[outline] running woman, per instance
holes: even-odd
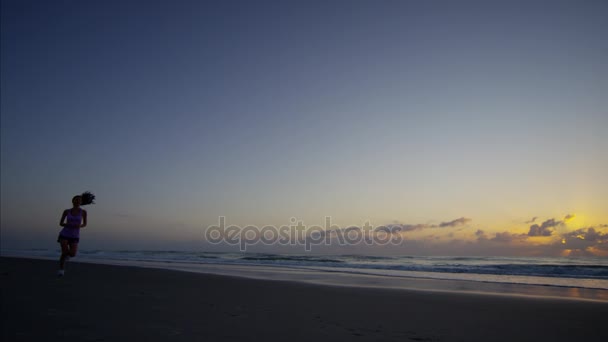
[[[59,234],[57,241],[61,246],[61,256],[59,262],[58,276],[63,276],[64,272],[65,262],[71,257],[75,257],[78,249],[80,229],[86,227],[87,223],[87,212],[80,207],[83,203],[83,195],[77,195],[72,198],[73,208],[64,210],[64,211],[61,217],[60,224],[63,228]]]

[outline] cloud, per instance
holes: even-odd
[[[501,243],[522,242],[528,238],[527,234],[513,234],[507,231],[495,233],[494,237],[489,238],[485,231],[479,229],[474,233],[477,238],[477,243],[497,242]]]
[[[565,255],[574,256],[584,256],[599,255],[608,256],[608,234],[597,229],[602,228],[607,225],[597,225],[599,226],[578,229],[561,235],[561,240],[553,244],[553,249],[568,253]]]
[[[534,216],[536,217],[534,217],[530,220],[525,222],[527,224],[534,223],[538,217]]]
[[[431,228],[435,227],[434,225],[422,224],[390,224],[392,225],[381,226],[376,228],[376,230],[380,229],[383,231],[387,231],[387,230],[394,234],[402,232],[405,232],[425,229],[427,228]],[[384,227],[386,228],[381,228]]]
[[[399,234],[412,231],[417,231],[432,228],[439,228],[463,226],[472,221],[473,220],[469,218],[462,217],[448,222],[443,222],[439,224],[403,224],[396,221],[390,224],[375,226],[371,232],[373,234],[377,233],[392,234]],[[332,239],[335,238],[339,238],[353,231],[362,230],[362,227],[351,226],[353,227],[344,228],[334,227],[336,228],[320,231],[314,231],[314,238],[318,238],[328,236]]]
[[[537,224],[532,225],[532,236],[529,232],[515,233],[510,231],[490,232],[486,229],[472,229],[473,239],[450,238],[450,234],[453,230],[447,231],[445,235],[439,236],[440,231],[436,230],[430,235],[412,238],[405,238],[400,245],[388,245],[380,247],[381,253],[400,255],[405,254],[430,255],[507,255],[530,256],[608,256],[608,225],[602,224],[563,233],[556,228],[565,224],[563,220],[553,218]],[[441,224],[426,224],[416,225],[394,224],[386,228],[385,232],[400,232],[404,229],[416,230],[437,227]],[[550,240],[539,241],[529,238],[533,236],[552,236]],[[371,246],[370,251],[375,247]]]
[[[568,239],[575,239],[583,240],[591,242],[603,242],[604,240],[608,240],[608,233],[603,233],[597,230],[593,227],[589,227],[587,228],[582,228],[562,235],[563,238]]]
[[[531,225],[529,229],[528,236],[552,236],[555,227],[562,225],[571,220],[577,216],[574,214],[568,214],[561,220],[555,220],[554,218],[544,221],[541,225],[535,224]],[[533,219],[525,223],[533,223],[538,217],[534,217]]]
[[[462,218],[457,219],[447,222],[442,222],[440,225],[439,223],[439,227],[453,227],[457,226],[464,225],[472,221],[470,218],[460,217]]]
[[[494,238],[490,239],[492,241],[504,243],[509,243],[515,241],[522,241],[526,239],[527,238],[527,234],[513,234],[507,231],[500,233],[496,233]]]
[[[436,228],[455,227],[465,225],[473,220],[469,218],[462,217],[448,222],[443,222],[438,225],[436,224],[406,224],[394,223],[383,226],[378,227],[384,232],[388,231],[394,234],[404,232],[421,230],[431,228]]]
[[[552,218],[543,222],[541,225],[536,224],[532,225],[529,229],[528,236],[551,236],[553,232],[553,228],[557,226],[561,225],[565,222],[561,221],[556,221],[556,220]]]

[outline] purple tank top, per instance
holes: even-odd
[[[80,226],[82,219],[82,209],[80,208],[78,215],[72,215],[72,210],[68,208],[68,212],[66,218],[66,226],[61,230],[60,235],[65,237],[72,238],[79,238]]]

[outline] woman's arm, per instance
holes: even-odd
[[[61,217],[60,222],[60,226],[65,227],[66,223],[65,225],[65,220],[67,216],[67,210],[64,210],[64,211]]]
[[[86,227],[87,223],[87,213],[84,209],[82,212],[83,216],[83,224],[81,224],[80,228],[82,228]]]

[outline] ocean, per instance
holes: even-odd
[[[275,254],[257,253],[230,253],[179,251],[157,251],[153,250],[125,251],[80,250],[76,259],[82,261],[175,269],[256,277],[256,270],[261,270],[262,278],[268,278],[268,273],[282,274],[281,279],[297,278],[304,273],[315,274],[315,279],[322,279],[324,275],[334,279],[338,274],[411,279],[427,279],[458,280],[483,283],[520,284],[600,290],[608,290],[608,259],[600,257],[465,257],[435,256],[380,256],[346,255]],[[58,249],[33,249],[29,250],[2,250],[2,256],[22,256],[47,259],[56,259],[60,253]]]

